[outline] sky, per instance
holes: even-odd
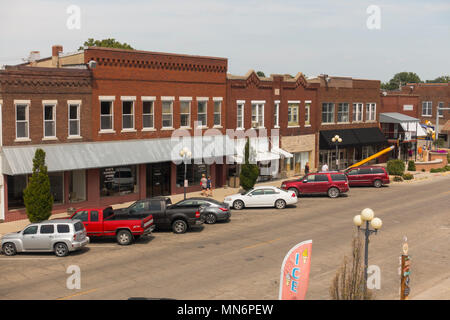
[[[51,46],[57,44],[63,45],[65,53],[75,51],[89,38],[101,39],[112,38],[127,43],[140,50],[212,56],[228,58],[228,72],[237,75],[243,75],[249,70],[263,71],[267,75],[304,73],[308,78],[323,74],[387,81],[396,73],[404,71],[416,72],[423,81],[450,74],[450,0],[399,0],[395,1],[379,0],[220,0],[110,0],[0,0],[0,65],[20,63],[33,50],[41,51],[41,57],[51,56]],[[69,29],[66,22],[72,15],[66,11],[73,4],[80,9],[80,29]],[[379,29],[368,29],[367,22],[377,21],[374,11],[367,11],[371,5],[379,8]]]

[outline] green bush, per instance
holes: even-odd
[[[408,171],[416,171],[416,169],[415,162],[412,160],[411,159],[408,163]]]
[[[404,180],[410,180],[414,179],[414,176],[412,174],[408,173],[404,173],[402,177],[403,177]]]
[[[398,159],[396,160],[389,160],[387,163],[387,170],[389,174],[390,175],[394,175],[399,176],[403,175],[403,174],[405,170],[405,165],[403,161]]]
[[[245,161],[242,165],[241,167],[240,180],[240,184],[244,190],[248,191],[249,190],[254,186],[259,175],[259,167],[255,164],[251,164],[249,163],[250,153],[250,149],[249,140],[248,138],[245,147],[244,156],[245,154]]]
[[[439,168],[434,168],[430,170],[431,173],[435,173],[442,172],[450,171],[448,167],[450,166],[445,166],[447,167]]]
[[[393,181],[398,182],[402,182],[403,180],[404,179],[400,176],[395,176],[393,179]]]

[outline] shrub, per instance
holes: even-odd
[[[411,159],[408,163],[408,171],[416,171],[416,169],[415,162],[412,160]]]
[[[448,166],[441,168],[434,168],[429,171],[432,173],[436,173],[449,171],[447,167],[450,167]]]
[[[400,176],[395,176],[393,179],[393,181],[398,182],[402,182],[403,180],[404,179]]]
[[[403,177],[404,180],[410,180],[414,179],[414,176],[412,174],[408,173],[404,173],[402,177]]]
[[[240,176],[240,184],[243,188],[243,189],[248,191],[249,190],[254,186],[259,175],[259,169],[257,165],[255,164],[251,164],[249,163],[250,153],[250,149],[249,140],[248,138],[245,147],[244,156],[245,154],[245,162],[242,164]]]
[[[393,175],[400,176],[404,173],[405,169],[405,165],[403,161],[398,159],[396,160],[389,160],[387,163],[387,170],[390,175]]]

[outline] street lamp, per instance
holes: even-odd
[[[185,166],[184,175],[184,199],[186,199],[186,192],[187,182],[186,178],[187,172],[187,159],[191,158],[192,154],[190,150],[186,147],[184,147],[179,153],[183,160]]]
[[[331,139],[334,144],[335,142],[336,148],[336,169],[339,170],[339,162],[338,147],[338,143],[342,143],[342,138],[339,137],[339,135],[336,135]]]
[[[365,278],[364,293],[367,289],[367,280],[368,274],[367,276],[368,264],[368,251],[369,237],[372,233],[376,234],[378,230],[382,227],[382,220],[378,218],[374,217],[374,213],[372,209],[368,208],[364,208],[366,209],[362,210],[360,215],[356,215],[353,219],[354,225],[358,227],[358,230],[364,231],[365,237],[365,251],[364,280]],[[365,228],[361,228],[361,227],[365,220]],[[369,222],[372,227],[374,229],[369,229]]]

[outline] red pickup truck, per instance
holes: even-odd
[[[133,239],[136,239],[143,235],[151,234],[154,229],[153,216],[151,215],[141,218],[131,216],[119,215],[115,215],[112,207],[107,207],[105,208],[89,208],[77,210],[70,218],[81,220],[86,228],[87,234],[90,237],[116,237],[118,244],[123,245],[128,245],[132,243]]]

